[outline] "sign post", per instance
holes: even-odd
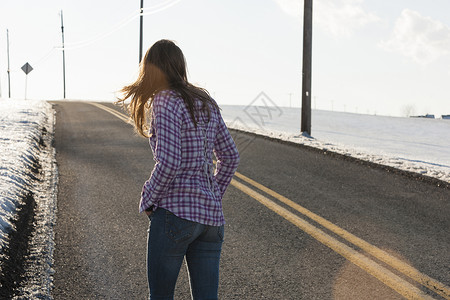
[[[27,98],[27,76],[33,69],[29,63],[28,62],[24,64],[21,69],[23,70],[26,75],[25,80],[25,101]]]

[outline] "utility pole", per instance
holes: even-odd
[[[140,3],[140,37],[139,54],[139,63],[140,63],[142,59],[143,45],[143,4],[144,0],[141,0]]]
[[[311,135],[311,82],[312,48],[312,7],[313,5],[312,0],[304,0],[304,15],[303,38],[303,60],[302,83],[302,108],[301,127],[301,131]]]
[[[0,78],[0,100],[2,98],[2,94],[1,81],[1,76]]]
[[[66,90],[65,73],[65,56],[64,39],[64,34],[63,17],[63,12],[61,9],[61,21],[62,39],[62,47],[63,65],[63,95],[64,95],[63,99],[66,99]]]
[[[8,66],[7,70],[8,76],[8,98],[11,98],[11,93],[10,76],[10,62],[9,45],[9,31],[7,28],[7,50]]]

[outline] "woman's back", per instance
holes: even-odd
[[[150,130],[150,143],[156,164],[151,177],[144,185],[141,204],[141,210],[149,202],[156,203],[158,207],[165,208],[181,218],[213,226],[223,225],[224,221],[221,200],[226,188],[230,182],[239,161],[239,154],[222,118],[218,109],[210,105],[209,119],[207,111],[202,110],[202,101],[196,101],[194,106],[197,122],[196,127],[184,99],[174,90],[165,90],[155,95],[153,100]],[[217,159],[216,171],[213,170],[213,151]]]

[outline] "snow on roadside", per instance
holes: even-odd
[[[325,111],[312,111],[312,137],[302,136],[300,132],[300,120],[301,110],[297,108],[290,108],[271,106],[254,106],[222,105],[222,115],[229,128],[257,134],[333,152],[406,171],[412,172],[435,178],[450,183],[450,120],[432,120],[364,115]],[[239,141],[243,144],[249,141]]]
[[[25,204],[24,199],[31,194],[35,201],[34,214],[34,226],[29,243],[30,254],[25,259],[25,273],[26,279],[25,286],[20,287],[19,297],[49,299],[53,272],[52,267],[53,247],[53,227],[55,223],[57,176],[57,172],[54,147],[52,146],[54,127],[54,113],[50,104],[44,101],[8,100],[0,100],[0,244],[0,259],[9,259],[5,255],[5,250],[9,245],[9,238],[16,229],[14,224],[21,209]]]

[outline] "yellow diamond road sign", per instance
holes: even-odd
[[[21,69],[25,72],[26,75],[28,75],[33,69],[29,63],[27,61],[27,63],[23,65]]]

